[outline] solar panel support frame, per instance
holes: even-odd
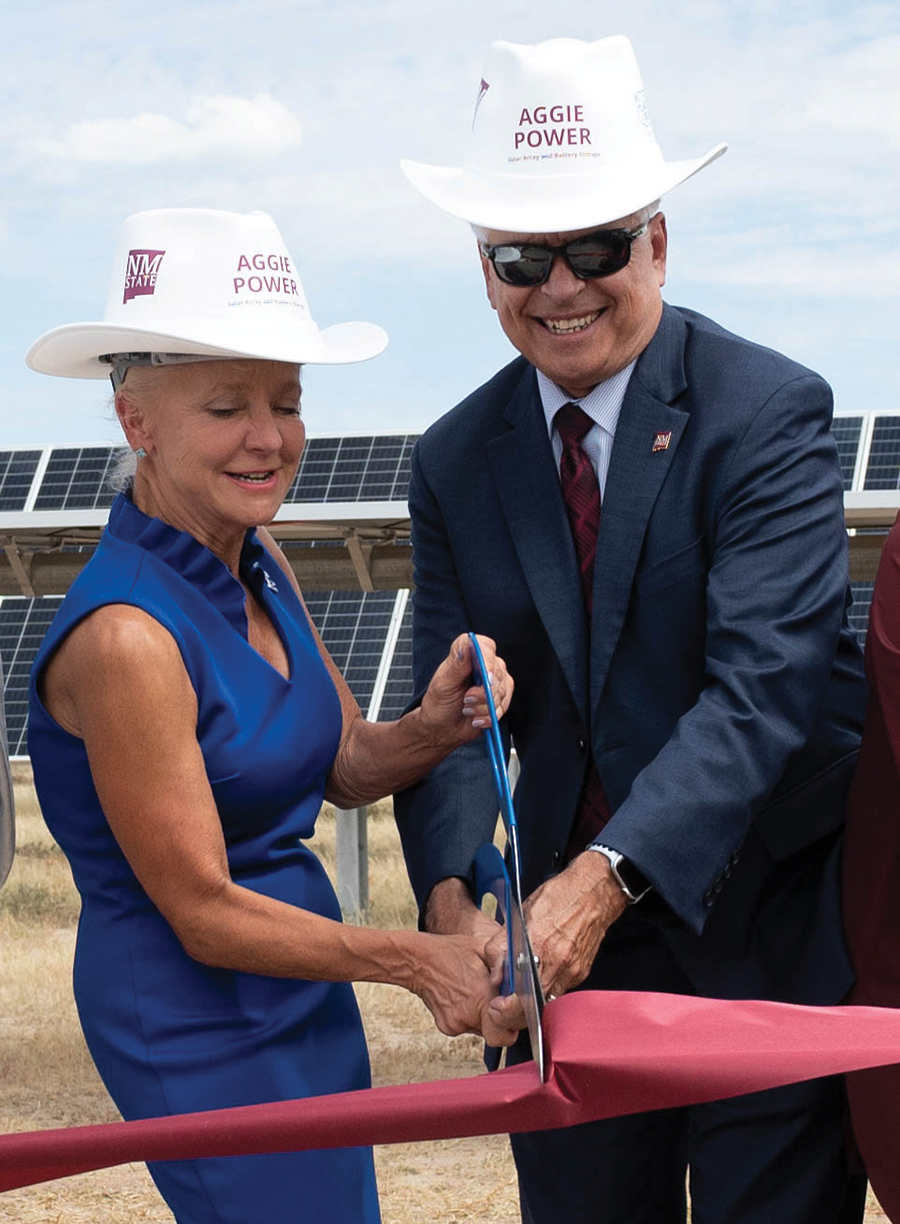
[[[337,895],[344,916],[357,921],[369,907],[367,814],[367,806],[361,806],[353,809],[336,809],[336,859]]]
[[[372,547],[361,543],[356,529],[352,528],[347,531],[345,542],[361,590],[365,592],[373,592],[375,589],[370,567]]]
[[[16,542],[13,540],[2,547],[12,571],[19,585],[23,596],[36,599],[37,595],[31,580],[30,565],[26,565],[18,546]]]

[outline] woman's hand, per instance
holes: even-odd
[[[489,722],[488,700],[493,700],[499,718],[506,712],[513,692],[513,682],[491,639],[478,637],[488,673],[493,679],[489,697],[482,686],[472,686],[473,650],[466,634],[456,638],[448,655],[435,674],[419,706],[394,722],[380,723],[364,720],[353,702],[354,715],[346,704],[343,736],[326,785],[326,798],[342,809],[366,804],[417,782],[452,751],[476,738]],[[347,689],[339,675],[336,681],[339,693]]]
[[[496,995],[502,973],[502,966],[492,974],[485,957],[483,940],[476,936],[460,935],[422,935],[422,953],[411,987],[430,1010],[440,1031],[449,1036],[471,1033],[481,1034],[491,1046],[504,1046],[512,1044],[518,1036],[517,1030],[504,1027],[491,1018],[489,1006]]]
[[[495,643],[488,637],[478,636],[490,688],[489,693],[480,685],[472,685],[472,675],[475,664],[474,650],[467,634],[462,634],[454,641],[447,657],[436,671],[422,699],[421,716],[423,726],[435,743],[457,745],[475,739],[490,723],[488,700],[493,703],[498,719],[506,713],[513,695],[514,683],[502,658],[497,655]]]

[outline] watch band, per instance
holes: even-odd
[[[635,866],[618,851],[599,843],[590,843],[585,849],[602,854],[608,861],[613,875],[625,896],[629,905],[637,903],[650,891],[652,886]]]

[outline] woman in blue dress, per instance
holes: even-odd
[[[74,973],[76,1000],[89,1049],[110,1092],[126,1119],[312,1096],[368,1086],[370,1069],[351,981],[391,982],[418,993],[445,1034],[483,1030],[495,1045],[516,1036],[492,1028],[488,1007],[497,983],[478,939],[344,926],[326,873],[302,840],[310,837],[323,797],[350,808],[414,782],[454,748],[478,735],[488,713],[484,691],[471,687],[467,639],[455,641],[417,710],[390,724],[366,723],[308,619],[293,574],[261,525],[272,521],[292,481],[303,449],[299,364],[359,360],[381,351],[386,338],[368,323],[320,330],[310,316],[295,269],[271,218],[198,210],[159,210],[130,217],[124,226],[104,322],[59,327],[36,342],[27,358],[35,370],[79,377],[112,376],[117,414],[137,464],[131,487],[117,498],[97,551],[68,594],[34,664],[28,746],[46,822],[68,857],[82,900]],[[371,1151],[348,1150],[158,1163],[150,1171],[179,1224],[373,1224],[379,1217]],[[513,684],[485,638],[497,709],[506,710]]]

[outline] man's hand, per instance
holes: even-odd
[[[425,910],[425,927],[430,933],[480,935],[486,943],[502,930],[497,922],[477,907],[467,884],[461,877],[448,877],[438,882],[429,894]]]
[[[546,881],[525,901],[524,912],[533,950],[540,962],[539,973],[546,998],[562,995],[587,977],[607,930],[626,908],[626,899],[604,856],[593,852],[583,852],[561,873]],[[493,1024],[503,1028],[524,1027],[524,1016],[516,996],[494,999],[489,1008]],[[492,965],[505,935],[499,934],[485,951]]]
[[[490,1046],[510,1045],[524,1022],[509,1025],[504,1014],[497,1014],[493,1011],[494,997],[502,979],[506,942],[505,930],[493,919],[476,906],[466,882],[459,877],[448,877],[435,885],[428,897],[425,913],[425,923],[427,931],[438,934],[475,936],[480,943],[483,958],[487,964],[492,989],[490,998],[485,998],[481,1016],[480,1030]]]

